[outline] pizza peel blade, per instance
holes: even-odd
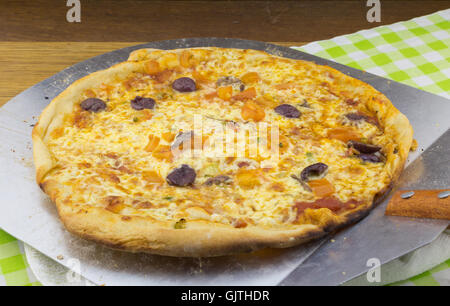
[[[386,216],[384,214],[387,204],[392,195],[392,194],[361,222],[328,238],[329,242],[324,245],[280,283],[280,285],[338,285],[365,273],[377,264],[383,264],[395,259],[431,242],[449,225],[449,221],[445,220],[422,219]],[[436,189],[448,189],[450,181],[449,177],[450,169],[450,129],[444,134],[403,172],[395,189],[403,190]],[[383,278],[383,269],[379,277]]]
[[[389,231],[358,234],[358,229],[365,223],[383,219],[382,206],[377,207],[372,214],[355,226],[335,236],[336,243],[327,242],[305,265],[299,265],[320,247],[324,240],[318,241],[308,245],[251,257],[245,255],[214,260],[197,260],[171,259],[155,256],[131,254],[109,250],[90,242],[79,239],[67,233],[60,223],[53,205],[35,184],[31,155],[31,127],[44,107],[57,95],[74,81],[92,72],[109,67],[118,62],[125,60],[131,51],[144,47],[165,49],[210,46],[264,50],[275,55],[307,60],[331,66],[345,73],[369,83],[389,97],[393,102],[410,120],[415,130],[415,137],[419,143],[419,150],[410,154],[409,161],[414,160],[449,128],[450,100],[431,94],[330,61],[288,48],[260,42],[235,39],[211,38],[193,38],[155,42],[114,51],[85,61],[70,67],[21,93],[0,109],[0,163],[2,170],[0,177],[0,189],[4,211],[0,216],[0,226],[11,234],[67,267],[73,267],[73,259],[79,260],[82,275],[97,284],[185,284],[209,285],[232,284],[276,285],[285,279],[281,284],[309,284],[307,279],[316,280],[309,283],[338,284],[365,271],[354,262],[346,261],[345,269],[336,269],[335,275],[346,271],[346,277],[327,277],[328,272],[321,268],[330,265],[328,256],[318,256],[324,254],[334,245],[348,245],[340,242],[340,235],[353,233],[352,246],[358,247],[355,240],[366,240],[374,243],[359,246],[369,248],[364,251],[352,249],[346,251],[360,254],[363,260],[373,250],[377,251],[375,255],[386,261],[392,259],[431,241],[444,230],[448,222],[436,220],[404,220],[390,221],[400,228],[416,229],[423,238],[419,241],[416,235],[396,235],[399,240],[391,239]],[[386,255],[385,251],[396,244],[406,245]],[[442,182],[449,182],[447,170],[445,178]],[[389,243],[380,244],[388,238]],[[448,141],[443,148],[448,150]],[[221,273],[227,278],[218,278]],[[405,222],[410,224],[406,227],[402,227]],[[342,262],[335,261],[336,267]],[[295,272],[284,278],[296,268]]]

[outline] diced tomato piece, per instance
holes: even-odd
[[[168,142],[172,142],[175,138],[176,135],[174,133],[168,132],[167,133],[163,133],[162,136],[163,139]]]
[[[217,89],[217,93],[218,97],[226,101],[230,100],[232,96],[232,86],[227,86],[225,87],[221,87]]]
[[[327,208],[331,210],[331,211],[335,213],[341,210],[350,209],[354,208],[362,202],[352,199],[346,202],[343,202],[338,199],[334,197],[326,197],[317,200],[313,202],[298,202],[294,204],[294,207],[297,211],[297,220],[299,219],[300,215],[302,215],[305,210],[309,208],[310,209],[316,209]]]
[[[156,159],[163,160],[170,162],[172,161],[173,157],[172,151],[170,146],[159,146],[152,154]]]
[[[204,97],[206,98],[204,99],[211,100],[216,97],[218,97],[218,95],[217,91],[212,92],[207,94],[206,93]]]
[[[150,134],[148,138],[149,140],[147,146],[146,145],[145,149],[147,152],[152,152],[156,149],[159,144],[160,140],[160,138],[151,134]]]
[[[148,120],[149,120],[153,117],[153,113],[149,110],[147,109],[142,110],[141,112],[143,116],[141,116],[141,119]]]
[[[154,184],[155,183],[163,183],[164,181],[164,179],[155,171],[144,171],[142,174],[143,179],[148,183]]]
[[[196,70],[193,70],[192,75],[196,82],[199,83],[208,83],[209,81],[208,77],[203,73],[200,72]]]
[[[85,96],[89,98],[93,98],[96,97],[96,93],[91,89],[87,89],[84,93]]]
[[[314,180],[308,181],[308,185],[309,185],[316,197],[322,198],[330,196],[335,192],[335,189],[333,185],[326,179],[316,179],[318,180]]]
[[[245,84],[249,84],[257,82],[260,80],[258,73],[254,72],[250,72],[241,77],[241,81],[245,83]]]
[[[243,101],[253,99],[256,97],[256,91],[254,87],[251,87],[233,96],[233,99],[236,100]]]
[[[163,83],[169,80],[173,72],[172,70],[164,70],[155,74],[155,80],[160,83]]]
[[[189,51],[185,50],[181,52],[180,57],[180,63],[182,67],[187,68],[191,67],[192,63],[191,62],[191,58],[192,60],[193,56]]]
[[[147,74],[154,75],[162,71],[160,66],[158,62],[154,60],[151,60],[145,63],[145,71]]]
[[[253,101],[247,101],[244,105],[241,110],[241,115],[244,120],[253,120],[256,122],[262,121],[265,117],[265,112],[263,108]]]
[[[239,186],[244,189],[251,189],[257,186],[260,186],[261,184],[260,178],[260,174],[258,170],[251,169],[251,170],[244,169],[240,169],[236,175],[237,181]]]
[[[361,138],[360,134],[356,131],[352,129],[348,128],[335,128],[328,131],[328,137],[332,139],[336,139],[345,142],[345,143],[351,140],[358,140]]]

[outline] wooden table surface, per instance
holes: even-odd
[[[65,0],[32,0],[0,0],[0,106],[25,89],[45,79],[67,67],[91,57],[117,49],[145,42],[185,37],[228,37],[281,42],[282,45],[299,45],[385,24],[390,24],[450,8],[450,0],[381,0],[381,23],[369,23],[366,18],[368,8],[365,0],[327,1],[323,0],[305,1],[242,1],[238,0],[218,1],[155,1],[133,0],[81,0],[81,23],[70,23],[66,21],[67,5]]]
[[[67,67],[92,57],[118,49],[143,43],[144,42],[0,42],[0,106],[22,91],[42,81]],[[288,46],[292,45],[299,46],[305,44],[304,42],[274,42],[277,44]]]
[[[381,22],[368,23],[366,16],[368,11],[367,0],[339,0],[255,1],[244,0],[210,1],[180,1],[120,0],[81,0],[81,23],[70,23],[66,21],[66,14],[69,9],[66,5],[67,0],[0,0],[0,41],[149,41],[188,37],[224,37],[243,38],[266,41],[311,41],[327,39],[339,35],[351,33],[359,30],[406,20],[450,8],[450,0],[381,0]]]

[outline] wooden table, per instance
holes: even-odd
[[[367,0],[322,0],[270,1],[265,0],[189,1],[111,0],[81,0],[81,23],[70,23],[66,21],[67,0],[0,0],[0,41],[149,41],[188,37],[223,37],[244,38],[263,41],[311,41],[327,39],[339,35],[351,33],[359,30],[406,20],[450,8],[450,0],[381,0],[381,23],[368,23],[366,16],[368,11]]]
[[[366,19],[367,9],[365,0],[327,1],[322,0],[308,1],[154,1],[130,0],[80,0],[82,4],[81,23],[67,23],[66,18],[67,8],[65,0],[52,1],[40,0],[27,1],[23,0],[0,0],[0,106],[18,93],[69,66],[86,59],[112,50],[150,41],[187,37],[202,37],[209,36],[242,38],[266,41],[282,41],[281,45],[302,45],[308,42],[325,39],[384,24],[388,24],[432,13],[439,10],[450,8],[450,0],[382,0],[381,23],[369,23]]]
[[[0,106],[22,91],[40,82],[67,67],[92,57],[118,49],[142,43],[143,42],[35,42],[0,42]],[[286,42],[280,43],[274,43],[287,46],[293,45],[298,46],[305,44],[305,42]]]

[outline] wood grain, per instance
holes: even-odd
[[[1,0],[0,8],[0,41],[149,41],[188,37],[225,37],[242,38],[266,41],[311,41],[327,39],[339,35],[350,33],[364,29],[405,20],[450,8],[450,1],[446,0],[381,0],[381,23],[369,23],[366,18],[367,11],[366,0],[329,1],[318,0],[310,1],[158,1],[132,0],[81,0],[81,23],[70,23],[65,20],[68,9],[65,0],[52,1],[40,0]]]
[[[422,218],[445,219],[450,220],[450,197],[443,199],[438,198],[439,193],[447,190],[414,190],[415,194],[409,199],[402,199],[401,196],[407,190],[398,190],[393,196],[388,204],[385,214],[392,216],[402,216],[407,217]]]
[[[118,49],[142,43],[143,42],[35,42],[0,42],[0,106],[22,91],[42,81],[67,67],[92,57]],[[304,44],[304,42],[286,42],[277,44],[288,46],[292,45],[299,46]]]

